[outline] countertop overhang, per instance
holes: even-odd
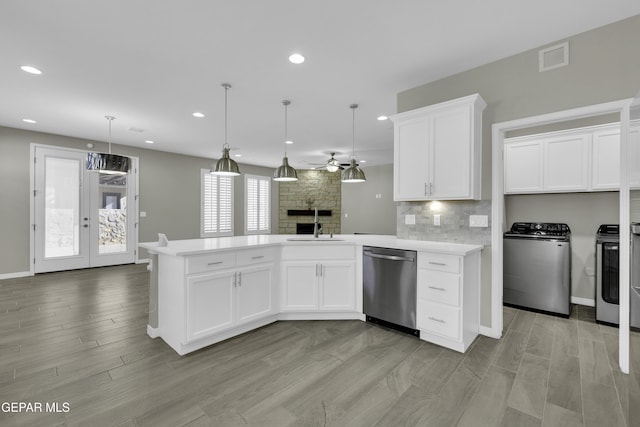
[[[153,253],[175,256],[185,256],[227,250],[260,247],[264,246],[303,245],[347,245],[370,246],[420,251],[424,251],[463,256],[480,251],[484,248],[484,245],[400,239],[395,236],[385,235],[334,235],[333,238],[324,235],[317,240],[289,240],[293,239],[300,239],[302,235],[252,235],[250,236],[239,236],[180,240],[170,240],[167,246],[159,246],[157,242],[148,242],[140,243],[139,246]]]

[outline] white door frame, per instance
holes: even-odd
[[[629,127],[630,109],[633,99],[624,99],[611,102],[583,107],[493,124],[492,129],[492,235],[491,239],[492,245],[491,324],[491,336],[498,338],[502,336],[503,324],[503,234],[506,230],[505,217],[503,146],[506,132],[525,128],[612,113],[620,113],[621,132],[620,161],[621,165],[620,188],[620,230],[630,230],[628,161]],[[619,365],[623,373],[629,373],[629,292],[620,292],[619,359]],[[629,289],[629,233],[620,233],[620,289]]]
[[[35,199],[36,184],[35,181],[35,154],[36,148],[50,149],[80,153],[88,153],[89,151],[60,146],[32,143],[30,145],[30,169],[29,173],[30,187],[29,198],[30,212],[29,259],[29,273],[31,276],[35,275],[35,234],[34,225],[36,224]],[[134,262],[138,264],[139,258],[137,247],[139,239],[138,215],[139,209],[139,180],[138,167],[139,159],[136,157],[128,156],[132,161],[132,168],[136,169],[135,180],[135,185],[133,197],[133,207],[135,212],[133,225],[132,227],[134,231],[131,235],[132,239],[131,243],[134,250]]]

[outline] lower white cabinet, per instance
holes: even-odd
[[[463,256],[418,252],[417,300],[417,326],[420,331],[420,338],[461,352],[466,351],[478,334],[479,326],[480,253],[475,253]]]
[[[281,312],[338,312],[355,310],[355,250],[354,246],[320,247],[316,244],[312,247],[300,246],[289,248],[284,248],[282,267],[282,279]]]
[[[161,257],[159,264],[159,324],[160,336],[181,355],[277,320],[276,316],[273,259],[273,247],[257,250],[233,250],[202,255],[175,257]]]

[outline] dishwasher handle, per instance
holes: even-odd
[[[366,256],[383,259],[395,261],[402,261],[415,262],[415,258],[411,257],[407,257],[390,255],[379,254],[371,252],[365,251],[364,250],[363,255]]]

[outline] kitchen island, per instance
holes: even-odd
[[[140,247],[147,249],[150,255],[151,284],[148,334],[152,337],[160,337],[178,353],[182,355],[279,320],[365,319],[362,308],[362,246],[374,246],[418,251],[418,296],[417,325],[423,339],[464,352],[478,334],[479,320],[480,255],[483,245],[408,240],[398,239],[394,236],[370,235],[343,235],[314,237],[305,235],[255,235],[170,241],[167,246],[159,246],[157,242],[141,243]]]

